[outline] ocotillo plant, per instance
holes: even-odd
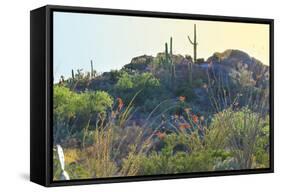
[[[190,37],[189,35],[188,38],[189,42],[193,45],[193,50],[194,54],[193,61],[195,64],[197,61],[197,46],[198,44],[197,39],[196,28],[196,24],[194,24],[194,37],[193,42]]]

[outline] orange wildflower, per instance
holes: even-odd
[[[179,101],[183,102],[187,99],[186,98],[185,96],[179,96]]]
[[[166,133],[163,133],[159,131],[157,132],[156,133],[157,137],[161,140],[165,139],[166,135]]]
[[[186,129],[191,128],[190,124],[188,123],[183,123],[179,125],[179,128],[182,129]]]
[[[124,104],[121,98],[117,98],[118,104],[118,110],[120,111],[122,108]]]
[[[192,119],[194,123],[198,123],[199,119],[198,121],[198,116],[194,115],[192,115]]]

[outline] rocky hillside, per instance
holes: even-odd
[[[264,65],[262,62],[250,56],[246,53],[242,51],[238,50],[233,50],[229,49],[221,53],[215,53],[210,57],[207,60],[207,62],[214,66],[219,71],[227,73],[228,75],[232,75],[233,78],[236,79],[240,77],[246,72],[251,73],[249,74],[252,78],[252,79],[257,87],[266,86],[267,83],[268,85],[269,75],[269,66]]]
[[[176,55],[172,56],[173,63],[175,66],[176,78],[179,79],[186,78],[187,74],[190,69],[189,65],[192,65],[193,74],[201,76],[207,70],[211,67],[216,74],[226,77],[230,76],[234,79],[238,79],[247,72],[249,77],[252,78],[252,84],[255,83],[255,86],[262,87],[267,86],[269,78],[269,67],[263,64],[263,63],[244,52],[239,50],[233,50],[229,49],[221,53],[216,52],[204,62],[204,59],[194,65],[190,56]],[[163,53],[158,53],[156,57],[145,55],[139,56],[132,59],[130,63],[124,66],[124,69],[141,72],[154,72],[157,76],[157,73],[161,73],[161,63],[166,55],[162,52]]]

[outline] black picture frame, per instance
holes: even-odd
[[[104,183],[123,182],[155,180],[203,177],[249,174],[270,173],[274,173],[274,80],[274,19],[268,19],[254,18],[221,16],[188,14],[178,13],[156,12],[129,10],[108,9],[100,8],[78,7],[49,5],[33,10],[30,13],[30,95],[30,179],[31,181],[44,186],[59,186]],[[180,19],[188,19],[210,21],[221,21],[247,23],[253,23],[268,24],[270,27],[270,168],[242,170],[221,171],[163,175],[143,176],[121,177],[77,180],[61,181],[52,181],[52,160],[53,156],[51,147],[52,143],[52,98],[53,76],[53,68],[52,64],[53,54],[53,38],[52,34],[53,28],[53,12],[56,11],[82,13],[90,13],[110,15],[136,16],[143,17],[169,18]]]

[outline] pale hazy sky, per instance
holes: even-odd
[[[54,19],[53,35],[54,39],[54,77],[56,82],[61,75],[71,77],[71,69],[75,70],[82,68],[88,72],[90,69],[90,60],[92,59],[94,63],[94,68],[99,72],[109,71],[112,69],[120,69],[124,64],[128,64],[132,58],[143,54],[155,56],[158,52],[163,52],[165,47],[165,42],[169,42],[169,38],[173,36],[173,54],[186,54],[193,55],[193,49],[186,36],[190,35],[193,39],[193,25],[197,24],[198,58],[202,57],[206,59],[211,56],[214,52],[221,52],[227,49],[239,49],[258,59],[268,66],[269,62],[269,25],[265,24],[251,24],[245,23],[223,22],[188,20],[157,18],[135,17],[122,16],[100,15],[81,13],[72,13],[54,12]]]

